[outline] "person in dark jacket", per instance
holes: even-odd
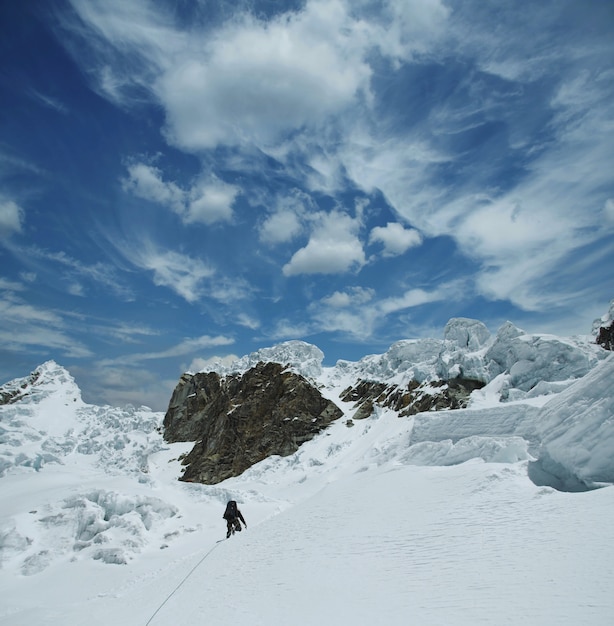
[[[236,501],[232,500],[227,503],[227,506],[223,517],[227,522],[227,538],[236,531],[241,531],[241,521],[247,529],[247,525],[243,517],[241,512],[238,508]]]

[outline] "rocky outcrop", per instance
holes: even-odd
[[[614,350],[614,299],[610,303],[608,312],[598,319],[594,320],[593,325],[592,332],[595,337],[595,343],[605,349],[610,351]]]
[[[449,409],[466,408],[472,390],[483,388],[485,383],[476,380],[463,378],[455,378],[447,381],[437,380],[421,383],[413,380],[403,387],[379,382],[359,381],[357,385],[349,387],[341,394],[341,399],[347,402],[354,402],[356,410],[352,419],[363,419],[368,417],[373,413],[375,405],[386,407],[398,412],[399,417],[414,415],[421,412]]]
[[[611,323],[607,326],[601,326],[598,331],[596,339],[596,343],[605,349],[610,351],[614,350],[614,323]]]
[[[233,476],[237,476],[254,464],[272,455],[286,456],[295,452],[302,443],[311,439],[334,420],[342,416],[342,411],[332,402],[324,398],[317,389],[303,377],[274,362],[261,362],[243,374],[235,374],[222,377],[214,372],[183,375],[172,396],[164,421],[164,437],[168,442],[197,441],[193,448],[183,461],[186,467],[181,480],[214,484]]]

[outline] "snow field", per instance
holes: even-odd
[[[607,519],[614,506],[612,489],[570,495],[534,486],[527,478],[525,464],[502,466],[475,461],[449,468],[418,468],[391,464],[335,481],[311,498],[216,547],[161,610],[151,624],[166,624],[171,617],[185,625],[205,619],[207,624],[265,625],[284,622],[295,626],[343,623],[360,625],[387,624],[609,624],[614,605],[610,589],[614,559],[614,529]]]
[[[77,386],[62,368],[50,363],[33,394],[14,404],[0,407],[0,599],[0,626],[163,625],[268,625],[454,625],[495,624],[553,626],[585,624],[610,626],[614,612],[614,488],[565,494],[547,484],[586,489],[586,485],[614,483],[614,356],[605,357],[578,381],[548,380],[526,392],[509,388],[509,374],[500,374],[473,396],[470,409],[429,413],[401,419],[385,408],[347,427],[353,406],[341,403],[346,415],[289,457],[270,457],[235,478],[210,486],[178,482],[181,456],[192,444],[165,444],[158,430],[162,416],[143,408],[90,407],[81,402]],[[250,527],[225,542],[224,505],[230,499],[237,499]],[[321,389],[335,402],[357,372],[344,373],[344,367],[322,372]],[[384,362],[388,368],[400,363],[419,345],[400,343]],[[531,342],[528,348],[551,353],[553,343]],[[375,357],[364,360],[374,368],[382,366]]]

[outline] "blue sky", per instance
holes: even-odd
[[[55,0],[47,3],[3,2],[0,9],[0,380],[21,376],[51,357],[71,370],[89,402],[146,404],[163,411],[182,371],[204,368],[209,359],[240,355],[293,338],[319,345],[328,364],[381,352],[399,338],[440,337],[448,318],[462,316],[482,319],[493,332],[508,319],[530,332],[588,334],[593,319],[606,312],[614,291],[614,6],[610,1],[499,2],[430,0],[250,2],[98,0]]]

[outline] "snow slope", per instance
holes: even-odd
[[[270,457],[239,476],[214,486],[181,483],[179,458],[192,444],[164,444],[159,429],[163,415],[142,407],[115,408],[86,405],[69,373],[51,361],[33,375],[1,387],[15,402],[0,407],[0,625],[173,625],[365,624],[513,624],[611,624],[614,613],[614,488],[614,356],[596,352],[574,339],[524,337],[507,327],[508,349],[503,349],[501,332],[493,339],[474,326],[477,339],[456,325],[442,342],[399,343],[386,354],[326,369],[318,365],[318,354],[308,347],[309,367],[325,394],[343,407],[347,415],[289,457]],[[402,380],[410,369],[421,369],[428,377],[445,363],[451,368],[471,365],[485,374],[488,385],[474,394],[468,409],[424,414],[401,419],[387,408],[346,426],[354,408],[338,400],[349,381],[386,370],[387,380]],[[250,526],[225,542],[224,502],[236,498]],[[578,488],[600,484],[605,488],[573,492],[556,490],[552,486]],[[486,357],[500,341],[495,355],[507,354],[507,365]],[[529,390],[514,385],[538,376],[542,378]],[[519,374],[514,383],[511,370],[520,360]]]

